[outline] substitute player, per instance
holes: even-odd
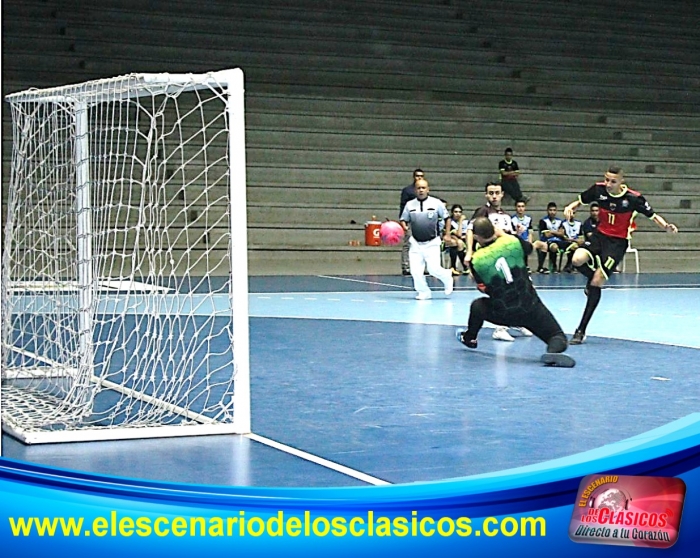
[[[475,247],[475,242],[473,230],[473,221],[479,217],[487,217],[497,229],[510,234],[519,234],[523,232],[522,224],[514,223],[508,214],[501,206],[504,193],[502,186],[496,183],[488,182],[485,186],[485,193],[486,203],[475,210],[467,226],[466,236],[467,252],[464,259],[467,263],[471,260]],[[514,338],[509,332],[507,327],[497,326],[493,332],[492,337],[497,340],[510,342],[514,341]],[[527,328],[512,328],[518,331],[520,335],[528,337],[533,335]]]
[[[527,271],[524,255],[532,252],[532,245],[525,240],[497,229],[487,217],[477,217],[473,223],[473,233],[481,248],[474,253],[470,263],[472,274],[480,290],[489,296],[475,299],[471,305],[467,331],[457,331],[458,340],[470,349],[477,348],[477,336],[485,321],[508,327],[525,327],[547,344],[547,353],[542,356],[542,361],[550,365],[571,367],[575,365],[574,359],[562,354],[568,346],[566,337],[557,321],[538,296]]]
[[[615,268],[623,259],[627,249],[634,219],[637,213],[641,213],[669,232],[678,233],[678,228],[655,213],[651,206],[640,193],[630,189],[625,183],[622,169],[612,165],[604,175],[604,181],[596,183],[580,195],[577,200],[566,206],[564,213],[567,219],[571,219],[576,209],[582,204],[598,203],[599,209],[599,219],[598,226],[580,248],[575,251],[573,258],[573,266],[588,279],[585,291],[588,298],[581,321],[570,342],[572,344],[581,344],[585,341],[586,329],[601,298],[601,289]]]

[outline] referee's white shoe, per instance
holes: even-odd
[[[454,281],[453,277],[450,276],[449,280],[445,286],[444,291],[445,296],[450,296],[452,293],[454,289]]]

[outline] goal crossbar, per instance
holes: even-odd
[[[57,103],[74,102],[78,100],[89,105],[103,101],[105,97],[116,100],[158,95],[172,95],[184,89],[191,90],[218,90],[230,87],[243,89],[243,72],[237,68],[229,70],[208,73],[203,75],[191,74],[145,73],[136,73],[118,77],[90,81],[79,84],[41,89],[32,89],[6,95],[6,101],[13,103],[25,103],[34,102]]]

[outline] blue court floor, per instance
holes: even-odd
[[[488,328],[481,332],[478,349],[470,352],[455,340],[454,329],[465,324],[471,300],[480,295],[468,277],[458,277],[454,294],[448,299],[436,288],[432,301],[415,301],[410,277],[376,276],[253,277],[250,281],[251,347],[253,437],[231,436],[27,446],[3,435],[3,456],[72,469],[123,476],[193,483],[263,486],[356,486],[371,483],[401,483],[447,479],[503,470],[577,454],[650,431],[700,409],[700,274],[614,275],[589,328],[586,344],[568,349],[578,365],[571,369],[544,368],[538,360],[545,347],[537,338],[519,338],[511,343],[494,341]],[[580,275],[533,276],[541,297],[569,335],[575,329],[585,303]],[[280,443],[279,449],[261,441]]]

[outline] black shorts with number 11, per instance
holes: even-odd
[[[595,267],[600,267],[604,274],[608,277],[619,263],[623,260],[629,243],[627,239],[606,236],[596,229],[590,238],[583,243],[582,248],[586,249],[593,257],[595,262]]]

